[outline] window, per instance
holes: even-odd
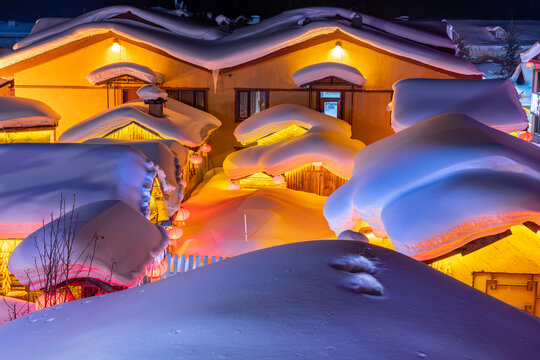
[[[241,90],[243,91],[237,91],[237,112],[236,121],[242,121],[251,116],[267,108],[268,106],[268,91],[264,90],[253,90],[247,91]]]
[[[178,90],[167,90],[168,96],[169,97],[176,100],[201,110],[206,111],[206,97],[205,90]]]
[[[122,103],[126,103],[130,101],[135,100],[139,98],[137,94],[137,92],[138,88],[126,88],[122,89]]]
[[[327,115],[337,118],[342,118],[342,107],[343,93],[338,91],[319,91],[319,111]]]

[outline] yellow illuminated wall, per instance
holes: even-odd
[[[22,130],[20,131],[0,132],[0,144],[3,143],[45,143],[54,142],[54,130],[42,130],[28,131]]]

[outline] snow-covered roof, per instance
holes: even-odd
[[[334,76],[355,85],[362,86],[365,84],[366,80],[360,72],[360,71],[353,67],[342,63],[324,62],[307,66],[295,72],[292,77],[293,81],[299,86],[300,86],[329,77]]]
[[[243,121],[235,128],[234,133],[235,137],[240,143],[245,144],[250,143],[280,130],[285,129],[291,125],[295,125],[308,130],[315,127],[321,130],[340,132],[347,137],[351,137],[351,129],[350,125],[343,121],[300,105],[294,104],[280,104],[264,110],[251,116]]]
[[[154,132],[163,138],[176,140],[189,147],[195,147],[201,145],[221,123],[215,116],[168,97],[164,105],[164,117],[156,117],[149,115],[148,105],[145,105],[143,100],[137,100],[111,108],[77,124],[66,131],[59,138],[59,142],[81,142],[93,138],[102,137],[129,124],[134,123]]]
[[[137,95],[138,95],[140,99],[147,100],[167,99],[167,92],[161,88],[155,85],[150,84],[142,87],[137,90]]]
[[[238,359],[371,359],[386,360],[422,358],[431,359],[535,359],[540,349],[538,338],[540,323],[536,318],[396,252],[360,242],[331,240],[296,243],[262,250],[225,260],[172,278],[124,291],[67,303],[39,311],[0,327],[0,344],[5,358],[17,358],[28,352],[29,344],[38,349],[46,349],[46,358],[72,360],[96,356],[109,359],[178,358],[181,353],[191,360],[231,357]],[[379,286],[383,288],[384,296],[368,295],[364,293]],[[352,264],[348,271],[341,271],[329,265],[339,266],[339,261]],[[73,324],[84,324],[75,330]]]
[[[511,132],[525,130],[528,126],[528,121],[513,83],[505,79],[475,80],[451,79],[405,79],[393,84],[394,93],[391,124],[394,131],[398,132],[431,117],[446,113],[461,113],[499,130],[506,132]]]
[[[515,137],[487,126],[465,115],[459,114],[446,114],[426,120],[400,132],[370,145],[357,154],[352,178],[331,195],[325,204],[324,213],[332,229],[338,234],[345,230],[353,228],[359,218],[371,225],[377,237],[389,236],[395,249],[418,259],[431,259],[447,253],[478,238],[503,232],[510,227],[527,221],[540,222],[540,148]]]
[[[75,193],[75,205],[80,206],[100,200],[122,200],[145,215],[149,214],[149,202],[153,179],[159,171],[141,152],[129,146],[80,144],[22,144],[0,144],[0,161],[2,168],[0,177],[0,238],[19,238],[27,236],[41,226],[44,219],[48,219],[52,212],[57,213],[62,194],[70,203]]]
[[[73,238],[70,256],[66,247],[58,248],[58,259],[70,257],[71,268],[59,267],[60,271],[53,280],[58,284],[66,280],[80,278],[92,278],[120,286],[131,286],[144,275],[144,268],[153,262],[154,258],[163,253],[164,248],[169,244],[169,237],[163,228],[150,222],[141,213],[122,201],[116,200],[104,200],[80,206],[73,210],[73,218],[76,218],[76,230],[70,234]],[[49,263],[41,263],[40,254],[54,250],[46,235],[56,226],[68,226],[72,214],[71,210],[61,219],[56,218],[24,239],[10,255],[8,266],[10,271],[24,284],[34,289],[42,288],[45,284],[44,272]]]
[[[450,27],[449,31],[453,31],[465,37],[466,43],[470,46],[503,46],[503,37],[497,37],[496,30],[502,29],[507,30],[513,24],[516,35],[520,44],[526,46],[531,45],[540,39],[540,21],[535,20],[467,20],[446,19],[445,21]]]
[[[537,57],[540,53],[540,41],[535,42],[530,48],[520,54],[521,61],[526,63],[527,62]]]
[[[56,126],[60,117],[58,114],[47,105],[37,100],[8,96],[0,96],[0,129],[7,128],[21,128],[41,126]]]
[[[265,136],[293,125],[309,129],[303,135],[267,145],[253,146],[229,154],[224,161],[223,166],[226,173],[231,179],[238,179],[260,172],[275,175],[281,174],[312,162],[321,162],[324,167],[343,178],[351,177],[355,154],[365,146],[361,141],[351,138],[351,127],[346,122],[299,105],[283,104],[269,108],[250,117],[237,126],[234,133],[238,141],[245,144],[252,142]]]
[[[115,63],[107,64],[96,69],[89,73],[87,76],[88,81],[93,85],[95,85],[118,77],[127,75],[148,83],[153,84],[158,83],[158,76],[148,67],[138,64],[130,62],[117,62]]]
[[[180,60],[211,70],[218,70],[243,64],[287,47],[298,44],[313,38],[334,33],[338,31],[356,40],[378,49],[457,74],[481,76],[481,72],[470,62],[434,48],[439,47],[455,48],[455,44],[449,38],[434,34],[396,22],[387,21],[362,14],[363,27],[353,27],[352,22],[355,12],[338,8],[319,7],[291,10],[259,23],[239,29],[228,35],[211,26],[194,23],[188,19],[126,6],[114,6],[88,13],[74,19],[35,33],[20,41],[16,46],[17,51],[0,58],[0,69],[79,40],[101,34],[108,34],[154,47]]]

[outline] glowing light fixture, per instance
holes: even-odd
[[[181,182],[180,182],[183,189],[184,190],[187,186],[187,181],[183,179],[182,178]]]
[[[198,155],[199,154],[195,154],[191,156],[190,161],[192,164],[196,166],[202,163],[203,159],[202,156]]]
[[[121,49],[121,47],[119,43],[118,44],[118,40],[114,40],[111,48],[112,52],[117,53],[119,53]]]
[[[321,162],[312,162],[312,166],[314,166],[317,170],[324,164]]]
[[[184,208],[180,208],[176,214],[175,219],[176,221],[180,221],[182,222],[186,220],[190,217],[190,212],[188,209]]]
[[[182,229],[176,226],[172,226],[167,229],[168,234],[170,239],[172,240],[176,240],[182,237],[183,233]]]
[[[285,178],[281,175],[277,175],[273,177],[272,180],[276,185],[279,185],[285,182]]]
[[[343,55],[343,51],[341,42],[339,41],[337,41],[335,46],[332,50],[331,53],[332,57],[333,57],[340,60],[341,61]]]
[[[210,152],[212,149],[210,145],[209,144],[205,144],[203,145],[202,145],[200,149],[203,154],[203,155],[207,156],[205,155]]]
[[[240,189],[240,184],[236,182],[232,182],[228,184],[228,189],[231,190],[236,190]]]

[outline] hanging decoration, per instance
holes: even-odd
[[[183,233],[182,229],[180,227],[174,226],[172,226],[167,229],[169,237],[172,240],[176,240],[182,237]]]
[[[204,156],[208,156],[207,155],[212,149],[212,148],[209,144],[205,144],[203,145],[202,145],[200,149]]]
[[[175,221],[183,222],[189,218],[190,216],[190,212],[188,209],[184,208],[180,208],[177,212],[175,217]]]
[[[195,154],[191,156],[190,161],[193,165],[197,166],[202,163],[203,159],[201,155]]]
[[[228,189],[231,190],[236,190],[240,189],[240,184],[236,182],[232,182],[228,184]]]
[[[272,178],[272,181],[277,185],[283,184],[285,182],[285,178],[281,175],[277,175]]]

